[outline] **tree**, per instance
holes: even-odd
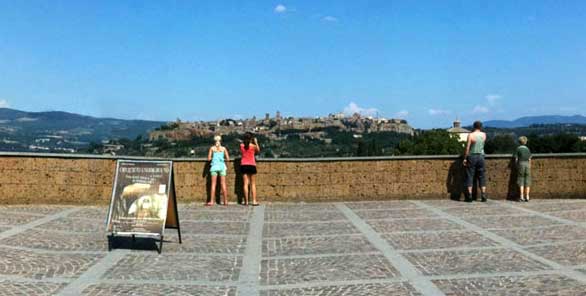
[[[515,140],[511,134],[500,134],[488,139],[485,146],[485,152],[488,154],[509,154],[514,152],[517,146],[517,144]]]
[[[400,142],[396,150],[396,153],[402,155],[436,155],[459,154],[463,152],[463,145],[459,142],[457,137],[455,137],[446,131],[441,129],[436,129],[434,130],[425,131],[420,134],[415,136],[410,139],[406,139]]]

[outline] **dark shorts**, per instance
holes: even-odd
[[[252,165],[241,165],[240,168],[240,172],[243,174],[257,174],[257,171],[256,166]]]
[[[485,167],[485,162],[484,155],[478,154],[473,154],[468,156],[468,165],[466,169],[466,183],[467,187],[472,187],[474,179],[478,177],[480,184],[481,188],[486,186]]]

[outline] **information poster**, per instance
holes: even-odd
[[[172,184],[172,161],[140,161],[118,160],[107,226],[107,232],[122,234],[163,235],[167,216],[168,204],[175,205],[169,200]]]

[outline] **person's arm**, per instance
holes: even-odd
[[[259,146],[257,138],[255,137],[254,139],[255,149],[258,154],[260,151],[260,146]]]
[[[228,149],[224,148],[224,152],[226,160],[226,162],[229,162],[230,161],[229,152],[228,154]]]
[[[211,161],[212,159],[212,155],[213,151],[212,149],[214,148],[210,147],[208,154],[208,161]]]
[[[472,138],[470,132],[467,137],[467,142],[465,151],[464,155],[464,159],[463,161],[464,165],[467,165],[467,158],[469,154],[471,144],[471,140]]]

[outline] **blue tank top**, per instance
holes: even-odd
[[[224,157],[224,152],[222,151],[214,151],[212,156],[211,165],[210,171],[217,171],[226,170],[225,160]]]

